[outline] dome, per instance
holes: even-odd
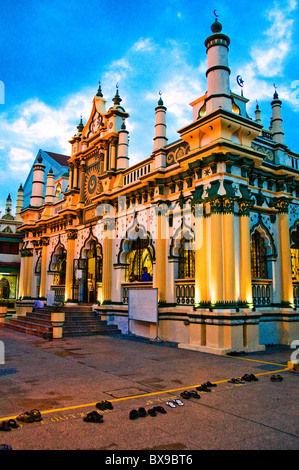
[[[217,33],[221,32],[222,28],[222,24],[219,22],[217,18],[216,18],[214,23],[212,24],[211,29],[213,33]]]

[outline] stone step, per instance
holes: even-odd
[[[63,336],[71,337],[76,336],[104,335],[111,334],[120,334],[121,332],[116,325],[108,325],[106,320],[101,320],[101,318],[98,314],[94,312],[90,306],[81,306],[83,307],[65,308],[61,310],[65,312],[65,321],[63,329]],[[19,316],[7,319],[2,326],[8,328],[20,331],[24,333],[51,339],[53,330],[51,320],[51,307],[47,307],[43,309],[37,309],[33,312],[28,313],[24,316]]]

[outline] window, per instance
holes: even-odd
[[[153,273],[151,255],[148,247],[149,245],[149,239],[143,239],[139,237],[131,242],[131,250],[128,256],[128,260],[127,281],[130,282],[138,281],[142,281],[143,269],[146,266],[148,272],[152,278]]]
[[[193,240],[189,240],[182,238],[179,249],[179,262],[178,271],[179,279],[194,278],[195,276],[195,253],[193,249]]]
[[[1,241],[0,244],[0,253],[7,254],[18,254],[19,252],[19,248],[18,243],[14,243]]]
[[[256,229],[252,236],[251,249],[251,266],[252,278],[268,279],[268,273],[267,258],[266,249],[263,238]]]

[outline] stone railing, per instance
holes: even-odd
[[[270,306],[272,303],[272,280],[270,279],[252,279],[252,292],[253,304],[259,306]]]
[[[189,279],[179,279],[175,280],[175,291],[176,303],[179,305],[184,305],[188,306],[190,305],[194,305],[195,291],[195,280],[193,279],[187,278]]]
[[[54,292],[54,301],[57,302],[64,302],[65,300],[65,285],[52,285],[51,288]]]

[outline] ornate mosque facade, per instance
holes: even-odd
[[[153,338],[157,331],[159,339],[177,343],[179,347],[222,354],[232,351],[262,351],[267,344],[290,344],[299,334],[299,156],[285,145],[281,110],[282,104],[276,90],[271,103],[272,117],[270,129],[264,129],[258,105],[253,120],[246,112],[246,97],[231,92],[228,56],[230,40],[223,32],[220,22],[216,19],[205,42],[207,57],[207,93],[191,103],[193,110],[193,122],[178,130],[179,140],[168,143],[166,130],[167,110],[161,98],[157,102],[153,152],[144,160],[130,167],[126,121],[129,117],[123,105],[117,88],[112,107],[108,107],[100,86],[93,100],[90,118],[84,126],[81,121],[71,141],[71,156],[68,161],[68,186],[57,196],[57,179],[51,168],[46,175],[42,154],[33,165],[31,201],[21,210],[22,224],[19,230],[23,236],[19,289],[19,308],[35,298],[48,299],[50,294],[67,305],[90,303],[103,316],[127,334],[130,290],[143,289],[157,291],[158,311],[157,322],[134,319],[130,321],[130,331],[139,336]],[[144,267],[149,275],[145,280]]]

